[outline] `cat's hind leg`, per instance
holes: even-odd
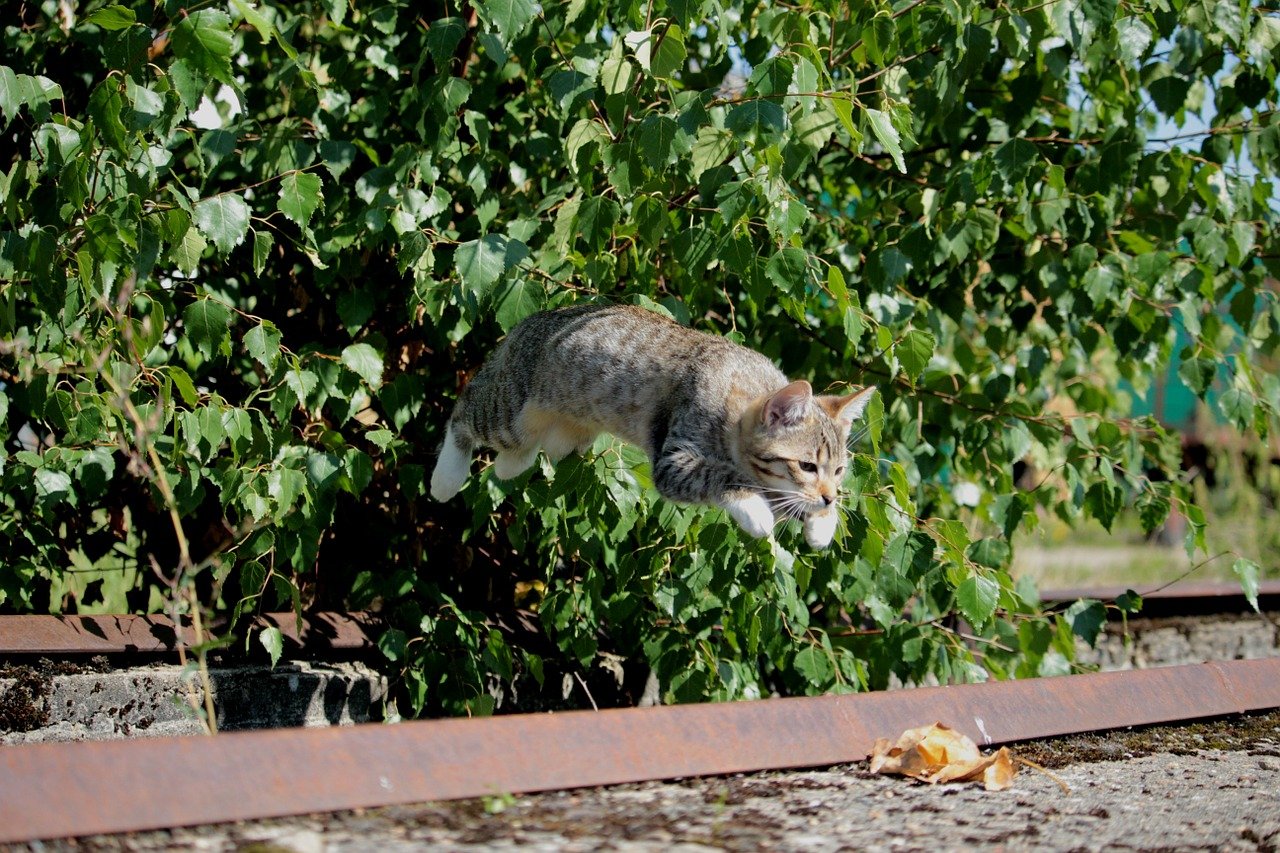
[[[567,415],[527,405],[521,417],[521,424],[530,444],[541,447],[553,464],[575,451],[581,453],[585,448],[589,449],[597,431]]]
[[[547,432],[542,439],[541,444],[549,459],[554,463],[573,453],[583,454],[590,449],[596,437],[594,433],[580,428],[561,426]]]
[[[536,459],[538,452],[538,446],[533,446],[532,448],[500,449],[495,459],[492,470],[493,476],[505,481],[513,480],[532,466]]]
[[[459,492],[469,476],[473,447],[471,440],[456,431],[452,419],[447,427],[444,441],[432,475],[430,491],[433,498],[438,501],[447,501]]]

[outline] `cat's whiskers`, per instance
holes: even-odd
[[[839,511],[843,512],[848,518],[852,519],[854,515],[855,509],[859,496],[854,493],[844,493],[839,498],[835,504]]]
[[[766,500],[776,512],[780,512],[785,519],[800,519],[812,509],[814,501],[803,493],[797,490],[783,490],[775,489],[766,494]]]

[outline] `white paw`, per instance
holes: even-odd
[[[447,434],[431,478],[430,493],[435,500],[442,502],[447,501],[459,492],[469,476],[470,470],[470,455],[460,451],[454,442],[451,429]]]
[[[753,493],[745,497],[727,499],[722,505],[730,515],[746,533],[754,538],[763,538],[771,535],[775,520],[773,513],[768,503],[761,495]]]
[[[837,524],[837,514],[834,509],[824,512],[811,514],[805,517],[804,524],[804,532],[806,541],[811,548],[820,549],[828,547],[833,540]]]

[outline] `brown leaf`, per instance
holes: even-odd
[[[940,723],[907,730],[891,745],[889,739],[879,738],[873,746],[870,765],[871,772],[903,775],[931,783],[951,781],[983,781],[988,790],[1002,790],[1011,786],[1016,770],[1009,749],[1003,748],[991,756],[983,756],[974,742],[966,736]]]
[[[991,791],[1007,789],[1011,787],[1016,770],[1012,754],[1007,747],[1001,747],[993,757],[992,762],[984,769],[982,777],[986,790]]]

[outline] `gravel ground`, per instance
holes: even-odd
[[[775,772],[448,803],[427,804],[59,842],[13,848],[17,850],[244,851],[248,853],[435,849],[448,850],[838,850],[842,849],[953,850],[987,847],[1021,850],[1277,850],[1280,846],[1280,712],[1192,725],[1070,737],[1015,747],[1015,752],[1053,770],[1021,769],[1011,790],[991,793],[973,785],[929,785],[867,773],[865,764],[810,771]]]

